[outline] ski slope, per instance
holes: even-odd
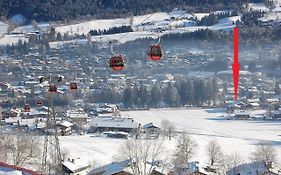
[[[122,115],[132,117],[137,122],[144,124],[151,122],[160,126],[162,120],[166,119],[174,123],[178,131],[186,131],[195,139],[199,146],[199,149],[193,159],[206,164],[207,159],[206,148],[208,141],[215,139],[221,146],[224,152],[229,155],[232,153],[236,152],[246,161],[248,161],[251,153],[255,149],[255,145],[261,142],[271,142],[277,150],[279,155],[281,155],[281,143],[280,139],[281,127],[281,122],[275,121],[249,121],[227,120],[222,119],[221,116],[225,113],[220,109],[214,109],[210,110],[196,109],[189,110],[185,109],[153,109],[155,110],[143,111],[134,111],[122,112]],[[95,137],[88,135],[82,136],[74,136],[60,137],[61,145],[64,150],[68,150],[71,157],[79,157],[85,159],[85,161],[91,161],[88,159],[93,159],[100,164],[108,163],[114,160],[113,156],[117,156],[119,147],[127,140],[121,139],[114,139]],[[167,153],[172,153],[175,147],[176,140],[166,141],[164,145]],[[277,156],[279,163],[281,163],[281,156]]]

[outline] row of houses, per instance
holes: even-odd
[[[139,165],[135,162],[130,160],[123,160],[114,162],[101,166],[94,168],[92,166],[83,164],[80,159],[69,159],[63,163],[63,169],[65,173],[70,174],[76,175],[80,174],[91,175],[134,175],[136,170]],[[215,175],[220,173],[215,171],[217,170],[210,166],[201,164],[197,161],[193,161],[187,164],[185,167],[177,168],[172,165],[165,165],[160,161],[156,161],[153,163],[147,162],[145,166],[147,167],[145,174],[150,175]],[[245,163],[239,164],[231,168],[224,173],[227,175],[257,175],[255,174],[262,175],[277,175],[281,173],[281,171],[278,167],[266,168],[262,162],[257,161],[255,162]],[[138,171],[142,171],[144,167],[139,167]]]

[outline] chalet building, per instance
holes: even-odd
[[[66,115],[66,117],[70,119],[73,122],[71,123],[87,124],[88,124],[88,123],[90,119],[90,116],[89,118],[88,114],[81,110],[67,110]]]
[[[234,118],[234,119],[239,120],[247,120],[252,118],[251,113],[248,111],[237,111],[236,113],[235,111]]]
[[[85,161],[81,160],[83,159],[78,158],[76,159],[69,159],[63,162],[62,164],[62,168],[65,174],[78,175],[82,174],[86,174],[89,170],[90,166],[89,164],[85,164]]]
[[[148,124],[143,125],[143,132],[149,136],[151,138],[158,138],[160,133],[160,127],[159,127],[156,125],[152,123],[148,123]]]
[[[260,99],[247,99],[247,102],[246,102],[249,108],[253,108],[256,109],[260,107]]]
[[[119,132],[108,131],[101,133],[103,134],[110,138],[119,138],[128,139],[128,133],[126,132]]]
[[[187,163],[189,164],[185,166],[187,167],[183,167],[180,169],[176,171],[180,171],[182,175],[206,175],[211,174],[208,172],[215,173],[216,173],[214,169],[207,166],[208,167],[202,166],[198,161],[194,161],[189,163]],[[170,170],[172,171],[167,174],[169,175],[176,175],[175,170]]]
[[[130,133],[136,131],[140,126],[140,124],[135,122],[131,119],[123,118],[92,118],[91,125],[92,131],[94,132],[115,131],[120,131]]]
[[[60,133],[62,136],[67,136],[72,134],[72,129],[73,125],[72,123],[67,121],[62,121],[64,122],[60,122],[58,125]]]

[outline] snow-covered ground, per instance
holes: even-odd
[[[4,23],[5,22],[0,21],[0,38],[1,36],[2,35],[4,34],[7,33],[8,28],[8,24]]]
[[[20,34],[22,35],[4,35],[4,37],[0,39],[0,45],[8,45],[17,44],[19,40],[22,40],[24,42],[26,41],[27,43],[28,39],[28,38],[25,37],[25,35]]]
[[[266,12],[270,11],[270,9],[266,7],[264,3],[249,3],[249,7],[248,10],[251,11],[259,11]]]
[[[266,13],[264,17],[260,18],[260,20],[264,22],[269,21],[276,21],[280,22],[281,18],[281,12],[278,11],[273,11],[275,12],[270,12]],[[280,10],[281,11],[281,7]]]
[[[42,31],[47,32],[49,27],[50,27],[50,24],[48,23],[40,23],[36,24],[38,25],[35,29],[33,25],[28,25],[22,26],[15,28],[13,32],[27,33],[39,31],[39,30]]]
[[[206,150],[206,146],[210,140],[214,139],[218,141],[226,154],[230,155],[232,153],[237,152],[246,162],[255,148],[255,145],[262,141],[270,142],[274,145],[278,152],[278,155],[281,155],[281,143],[280,139],[281,127],[280,128],[281,122],[275,121],[254,121],[224,120],[221,116],[225,113],[220,109],[212,109],[208,110],[196,109],[189,110],[185,109],[153,109],[155,110],[143,111],[136,111],[122,112],[123,115],[132,117],[135,121],[144,124],[151,122],[159,126],[164,118],[174,123],[178,131],[185,131],[191,134],[191,135],[197,142],[199,146],[199,149],[193,160],[198,160],[203,163],[205,163],[207,159]],[[94,160],[101,164],[108,163],[115,159],[111,158],[118,154],[118,150],[120,147],[126,140],[120,139],[112,139],[96,137],[89,135],[83,136],[74,136],[60,137],[61,145],[63,149],[67,149],[72,157],[79,157],[89,161]],[[175,148],[175,140],[170,141],[166,141],[165,145],[170,152]],[[281,163],[281,156],[277,156],[279,162]]]

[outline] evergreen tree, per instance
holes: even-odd
[[[194,80],[194,101],[193,101],[195,106],[202,106],[204,102],[205,97],[204,84],[203,80],[199,79],[195,79],[197,80]]]
[[[160,86],[157,84],[155,85],[154,85],[151,92],[150,105],[150,106],[154,107],[158,107],[158,106],[162,99]]]
[[[131,88],[129,87],[125,88],[125,89],[123,93],[122,101],[126,108],[130,107],[131,105],[131,96],[132,96],[131,92]]]
[[[275,95],[280,95],[281,93],[281,92],[278,82],[275,83],[275,88],[274,89]]]

